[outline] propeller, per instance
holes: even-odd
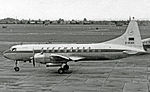
[[[35,53],[33,48],[33,55],[32,59],[33,67],[35,67],[35,61],[34,57]]]
[[[33,67],[35,67],[35,62],[34,55],[32,59]]]
[[[36,61],[34,57],[35,55],[35,50],[33,48],[33,52],[32,63],[34,68],[36,65]],[[45,53],[44,52],[43,47],[41,50],[41,54]]]

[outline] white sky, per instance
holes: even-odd
[[[114,19],[118,19],[120,20],[129,18],[129,16],[133,16],[137,19],[149,19],[150,21],[150,0],[0,0],[0,19],[8,17],[22,19],[46,19],[55,20],[61,18],[68,20],[73,19],[80,19],[86,18],[89,20],[93,20]]]

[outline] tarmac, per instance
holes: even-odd
[[[150,55],[142,55],[140,56],[135,56],[122,59],[118,60],[98,61],[75,62],[69,62],[70,68],[70,70],[64,74],[59,74],[57,73],[58,67],[50,67],[48,68],[43,65],[37,64],[36,63],[36,67],[32,67],[32,63],[25,62],[27,63],[21,62],[19,63],[19,67],[22,69],[18,72],[13,71],[14,63],[14,62],[10,60],[6,59],[1,56],[0,59],[0,92],[149,92],[150,90],[150,82],[149,84],[150,76]]]

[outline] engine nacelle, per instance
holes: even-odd
[[[59,56],[50,54],[51,53],[38,53],[34,55],[34,58],[35,62],[43,64],[50,63],[56,63],[54,64],[59,63],[65,63],[69,60],[67,58],[63,58]]]
[[[47,62],[46,67],[58,67],[62,66],[62,63],[48,63]]]

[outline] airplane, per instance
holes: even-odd
[[[52,66],[61,67],[58,69],[58,73],[61,74],[62,74],[69,70],[69,65],[67,64],[69,61],[73,61],[78,62],[76,61],[99,60],[111,60],[125,58],[130,56],[142,54],[146,53],[146,51],[144,50],[138,25],[136,21],[137,20],[131,20],[125,32],[120,36],[111,40],[105,42],[99,43],[79,44],[27,44],[15,45],[13,46],[9,49],[3,52],[3,56],[8,59],[13,60],[15,61],[15,65],[14,69],[15,71],[19,71],[20,70],[18,66],[18,61],[29,61],[33,63],[33,66],[35,66],[35,63],[45,64],[47,68],[48,67],[54,67]]]
[[[144,38],[146,39],[142,39],[143,46],[144,48],[147,52],[150,51],[150,38]]]

